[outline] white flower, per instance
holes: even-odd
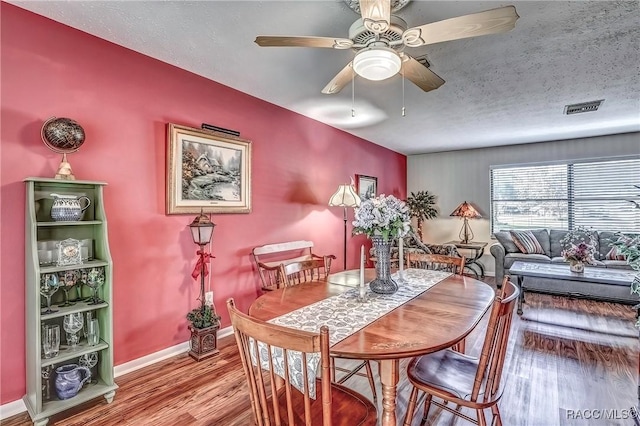
[[[354,234],[358,234],[363,233],[370,237],[375,235],[380,236],[387,240],[391,238],[403,237],[409,232],[410,226],[410,222],[409,209],[405,202],[399,200],[392,195],[386,196],[382,193],[380,196],[367,199],[361,203],[360,207],[355,209],[355,219],[353,222],[354,229],[353,230]]]

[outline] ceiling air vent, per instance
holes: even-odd
[[[564,109],[564,114],[568,115],[587,112],[597,111],[600,106],[604,101],[604,99],[599,100],[576,104],[566,105]]]

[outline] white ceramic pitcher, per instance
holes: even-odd
[[[79,221],[83,212],[89,207],[91,203],[89,198],[85,196],[65,195],[53,193],[49,195],[54,199],[51,209],[51,218],[55,221]],[[83,207],[80,201],[86,201],[86,205]]]

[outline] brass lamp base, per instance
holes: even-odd
[[[467,244],[473,240],[474,236],[474,235],[468,223],[468,220],[465,216],[464,221],[464,223],[459,235],[462,244]]]
[[[70,163],[67,162],[66,153],[65,153],[61,162],[58,167],[58,169],[54,178],[64,180],[75,180]]]

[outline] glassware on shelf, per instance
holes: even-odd
[[[100,335],[99,324],[98,319],[94,318],[89,321],[87,325],[87,342],[89,346],[94,346],[99,344],[100,339]]]
[[[69,297],[69,291],[75,286],[79,279],[80,275],[78,270],[68,270],[70,271],[59,272],[59,280],[61,283],[65,296],[65,300],[64,304],[58,306],[64,307],[71,306],[75,304],[75,302],[70,302]]]
[[[42,274],[40,282],[40,294],[47,298],[47,309],[41,314],[50,314],[59,311],[57,310],[51,310],[51,298],[54,293],[59,289],[60,284],[58,278],[56,274]]]
[[[89,369],[90,369],[92,378],[90,382],[92,384],[98,384],[96,367],[99,361],[98,352],[92,352],[87,354],[82,355],[79,359],[79,364]]]
[[[87,311],[86,313],[85,311],[85,316],[83,329],[83,333],[86,338],[88,335],[88,325],[94,317],[94,311]]]
[[[73,349],[75,349],[78,343],[79,339],[78,333],[83,327],[84,322],[82,313],[78,312],[65,315],[63,319],[63,327],[67,335],[67,344]]]
[[[96,305],[104,302],[97,295],[99,287],[103,285],[105,280],[104,268],[91,268],[87,274],[87,278],[85,284],[93,291],[92,299],[89,305]]]
[[[45,367],[44,366],[41,370],[42,390],[42,394],[43,400],[47,401],[51,400],[51,383],[52,373],[54,368],[53,364]]]
[[[93,239],[84,239],[82,240],[81,241],[81,248],[86,250],[82,250],[83,256],[83,260],[93,260]]]
[[[60,329],[59,325],[46,324],[43,328],[42,344],[44,356],[45,359],[49,359],[54,357],[58,355],[59,351],[60,341]]]

